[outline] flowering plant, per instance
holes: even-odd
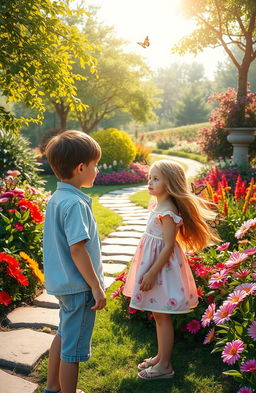
[[[237,100],[237,93],[233,88],[229,88],[225,91],[218,94],[213,94],[208,98],[208,103],[218,102],[219,106],[213,109],[209,121],[212,127],[208,128],[202,128],[200,131],[200,139],[199,143],[202,153],[207,155],[208,159],[216,159],[219,157],[230,157],[232,153],[232,145],[226,140],[228,133],[224,130],[227,128],[256,128],[256,93],[253,93],[248,90],[247,95]],[[250,145],[250,154],[255,155],[255,142]]]
[[[37,189],[31,186],[25,181],[18,187],[20,172],[16,170],[11,172],[9,169],[7,177],[1,180],[0,189],[0,247],[1,251],[0,256],[0,311],[4,311],[4,306],[7,306],[14,301],[31,298],[34,294],[38,284],[43,282],[42,265],[42,234],[43,212],[49,195],[42,189]]]
[[[106,164],[99,167],[100,171],[97,175],[95,180],[95,184],[125,184],[142,183],[147,181],[148,167],[149,166],[137,163],[133,163],[127,168],[122,168],[121,164],[111,165],[111,168]]]

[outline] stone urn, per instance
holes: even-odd
[[[248,150],[249,144],[251,144],[254,140],[255,139],[256,127],[254,128],[227,128],[224,130],[228,131],[229,135],[227,137],[228,142],[232,144],[233,146],[233,153],[232,164],[239,167],[244,166],[248,166],[249,162],[248,157]]]

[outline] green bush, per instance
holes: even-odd
[[[194,153],[190,153],[181,151],[177,151],[160,149],[155,149],[154,148],[153,153],[160,154],[164,154],[172,156],[182,157],[187,158],[198,161],[202,163],[206,163],[207,161],[206,157],[202,155]]]
[[[19,179],[22,183],[25,179],[30,185],[38,185],[43,183],[40,181],[39,174],[40,170],[39,168],[40,164],[37,162],[35,157],[30,148],[28,140],[20,135],[16,135],[10,131],[3,132],[5,131],[0,130],[0,177],[3,178],[6,176],[9,169],[14,170],[18,170],[21,174]]]
[[[102,150],[102,154],[101,163],[112,165],[113,161],[122,162],[126,166],[133,162],[135,158],[136,154],[136,149],[134,144],[131,138],[123,131],[118,130],[113,128],[103,130],[92,133],[92,137],[100,144]]]

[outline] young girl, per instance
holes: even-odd
[[[190,312],[198,303],[197,289],[189,265],[180,246],[186,250],[197,251],[207,246],[210,242],[220,240],[214,230],[207,224],[207,220],[212,220],[217,215],[207,207],[206,202],[189,191],[183,169],[179,164],[166,160],[154,162],[150,169],[148,183],[149,194],[156,197],[157,205],[150,214],[145,232],[142,236],[134,257],[123,292],[127,296],[131,297],[130,306],[135,309],[151,311],[155,320],[158,346],[158,354],[147,359],[138,365],[138,376],[143,379],[173,378],[174,372],[170,361],[174,340],[174,331],[170,314],[181,314]]]

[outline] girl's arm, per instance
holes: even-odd
[[[149,291],[153,286],[155,282],[156,275],[167,262],[169,258],[173,251],[177,230],[176,225],[173,220],[170,216],[165,216],[161,218],[163,229],[163,237],[165,245],[157,259],[148,271],[148,272],[144,274],[140,287],[141,291]]]

